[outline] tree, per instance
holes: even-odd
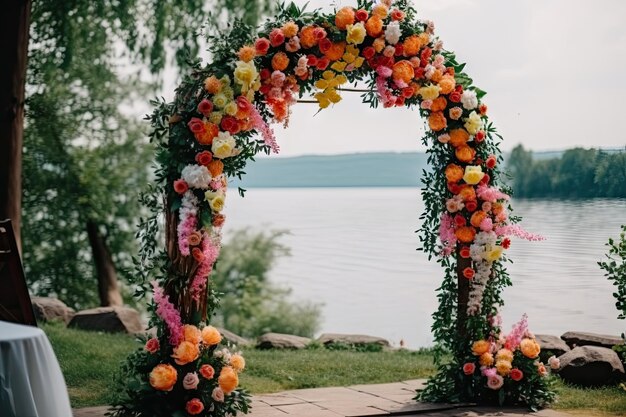
[[[528,177],[530,173],[530,168],[533,162],[532,154],[530,151],[526,151],[520,143],[512,151],[508,159],[507,167],[511,172],[513,176],[513,193],[517,196],[524,196],[527,192]]]

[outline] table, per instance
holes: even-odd
[[[0,417],[71,417],[72,413],[66,386],[58,361],[44,332],[39,328],[0,321]]]

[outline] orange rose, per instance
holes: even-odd
[[[185,365],[194,361],[198,358],[200,353],[198,346],[192,343],[187,341],[182,341],[173,351],[173,355],[171,355],[175,360],[176,364],[181,365]]]
[[[486,353],[490,350],[491,345],[488,341],[484,340],[479,340],[475,342],[474,342],[472,346],[472,353],[476,356],[480,356]]]
[[[523,355],[530,359],[534,359],[538,357],[541,350],[539,344],[533,339],[526,338],[521,341],[520,345],[520,349]]]
[[[371,16],[365,24],[366,31],[369,37],[377,38],[382,33],[383,29],[383,21],[380,17],[376,16]]]
[[[440,69],[436,69],[431,77],[431,81],[437,83],[442,79],[443,75],[442,71]]]
[[[197,415],[201,413],[204,409],[204,405],[201,401],[201,400],[197,398],[193,398],[186,403],[186,412],[190,415]]]
[[[212,123],[204,121],[203,124],[203,130],[195,135],[196,140],[202,145],[208,146],[212,144],[214,138],[218,136],[219,132],[218,126]]]
[[[388,14],[388,7],[384,4],[378,4],[373,7],[372,14],[382,19],[386,18]]]
[[[487,352],[480,355],[479,362],[481,366],[489,366],[493,365],[494,361],[493,355],[491,353]]]
[[[199,329],[195,326],[191,325],[185,325],[184,324],[183,329],[184,340],[191,343],[196,344],[200,343],[201,337],[201,333]]]
[[[220,333],[215,327],[211,326],[205,326],[202,330],[202,341],[206,344],[210,346],[216,345],[220,343],[222,338]]]
[[[177,380],[177,373],[176,369],[172,366],[168,364],[158,364],[150,373],[149,378],[149,382],[152,387],[157,390],[162,391],[171,391]]]
[[[285,23],[281,29],[286,38],[290,38],[297,35],[298,33],[299,28],[295,22],[291,21]]]
[[[504,360],[498,360],[495,365],[498,373],[502,376],[506,376],[507,375],[511,372],[512,366],[511,362]]]
[[[458,240],[463,243],[469,243],[473,242],[474,239],[476,234],[476,230],[472,227],[468,226],[465,226],[460,228],[455,231],[455,234]]]
[[[438,84],[441,89],[441,93],[444,94],[450,94],[454,89],[456,85],[456,82],[453,76],[449,75],[445,75],[441,77],[441,78],[438,82]]]
[[[238,56],[241,61],[248,62],[252,60],[256,55],[256,50],[254,47],[248,46],[244,46],[240,48],[238,52]]]
[[[447,126],[447,120],[443,112],[439,111],[440,112],[432,112],[428,120],[429,126],[431,130],[436,132],[445,129]],[[462,161],[458,156],[457,158]]]
[[[331,46],[327,52],[326,50],[325,56],[331,61],[336,61],[342,58],[345,52],[346,42],[341,41],[343,42],[333,43],[332,42]]]
[[[405,57],[412,57],[418,55],[419,52],[422,46],[420,39],[415,35],[413,35],[404,40],[403,47],[403,53]]]
[[[393,72],[392,76],[394,80],[401,80],[407,84],[411,82],[414,76],[414,70],[412,66],[407,60],[402,60],[397,62],[393,66]]]
[[[449,132],[450,138],[449,142],[451,146],[457,148],[466,144],[469,139],[469,133],[464,129],[460,128],[458,129],[454,129]]]
[[[216,177],[222,174],[223,172],[224,165],[222,161],[214,159],[208,164],[207,168],[208,168],[210,172],[212,177]]]
[[[474,212],[471,217],[470,222],[471,225],[477,228],[479,228],[481,223],[487,216],[487,215],[484,211],[480,210],[475,212]]]
[[[228,366],[222,367],[222,369],[218,378],[218,384],[225,394],[228,394],[235,390],[238,384],[238,378],[237,374],[232,367]]]
[[[444,97],[440,96],[433,100],[433,102],[430,110],[434,112],[439,111],[444,111],[447,105],[447,101]]]
[[[287,55],[283,52],[277,52],[273,57],[271,63],[272,67],[274,70],[283,71],[288,67],[289,63],[289,59]]]
[[[206,78],[204,82],[204,86],[206,91],[211,94],[216,94],[220,91],[222,86],[220,81],[214,76],[209,76],[211,77]]]
[[[242,355],[237,354],[233,354],[235,355],[232,355],[229,363],[235,371],[240,372],[245,368],[245,360]]]
[[[214,376],[215,372],[214,368],[211,365],[205,364],[200,367],[199,371],[202,376],[206,379],[211,380]]]
[[[460,195],[465,202],[470,201],[475,201],[477,196],[474,187],[470,185],[464,184],[466,185],[461,186],[459,190],[458,195]]]
[[[475,157],[476,151],[472,148],[470,146],[464,145],[459,147],[455,150],[455,155],[458,160],[465,163],[469,163],[473,161]]]
[[[299,37],[300,39],[300,43],[302,47],[306,49],[314,47],[318,43],[317,39],[315,35],[315,27],[311,25],[303,27],[300,33]]]
[[[463,178],[464,172],[463,168],[458,165],[454,164],[450,164],[446,167],[445,171],[445,175],[448,182],[450,182],[455,183],[459,181]]]
[[[417,36],[419,38],[422,45],[427,45],[430,41],[430,37],[427,32],[423,32]]]
[[[196,231],[195,231],[188,236],[188,241],[190,246],[195,246],[199,245],[202,239],[202,237],[200,233]]]
[[[348,25],[354,24],[355,20],[355,10],[351,7],[347,6],[340,9],[337,13],[335,19],[335,24],[339,30],[345,30]]]
[[[492,203],[492,210],[493,214],[497,216],[504,212],[504,206],[500,203]]]

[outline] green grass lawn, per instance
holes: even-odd
[[[432,355],[429,351],[411,352],[406,351],[380,352],[333,351],[324,349],[313,349],[298,351],[263,351],[248,349],[243,352],[247,362],[247,369],[242,375],[241,384],[254,394],[275,392],[292,389],[375,383],[395,382],[410,379],[424,378],[436,372],[432,360]],[[133,337],[68,329],[59,324],[50,324],[42,326],[52,344],[64,374],[73,408],[108,404],[115,394],[113,379],[121,361],[138,346]],[[590,389],[576,388],[557,382],[559,400],[552,408],[570,411],[581,416],[614,416],[626,414],[626,391],[613,387]]]

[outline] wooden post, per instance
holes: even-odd
[[[0,15],[0,50],[2,54],[2,63],[0,67],[0,220],[7,218],[12,220],[16,243],[19,251],[21,252],[20,226],[21,222],[21,179],[26,69],[28,52],[31,0],[9,0],[3,3],[3,9]]]

